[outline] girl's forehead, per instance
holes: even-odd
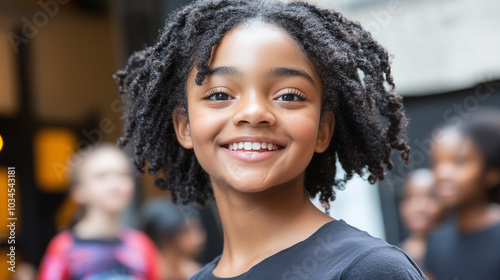
[[[284,67],[303,70],[319,84],[320,80],[319,76],[314,66],[295,39],[282,28],[271,23],[259,22],[243,23],[235,27],[224,36],[219,44],[213,47],[209,63],[209,67],[213,69],[218,67],[227,66],[237,69],[241,76],[260,75],[266,73],[271,69],[279,67]]]
[[[103,150],[94,151],[90,154],[84,159],[80,168],[81,168],[83,174],[100,172],[104,170],[114,169],[129,170],[129,159],[125,155],[118,151],[102,149]]]
[[[294,63],[306,64],[310,63],[306,55],[302,50],[298,43],[283,29],[267,23],[253,24],[249,25],[245,24],[236,27],[225,35],[218,46],[214,46],[210,63],[226,63],[230,62],[244,64],[250,62],[272,62],[287,61]],[[268,58],[274,58],[269,61]]]
[[[448,130],[434,138],[432,149],[432,154],[433,158],[438,158],[439,156],[454,155],[460,155],[469,153],[473,153],[477,152],[477,148],[475,144],[470,137],[464,135],[458,131],[452,130]]]

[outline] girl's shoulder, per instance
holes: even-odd
[[[375,237],[364,231],[350,225],[342,220],[336,220],[326,224],[310,237],[306,241],[302,246],[299,246],[294,254],[298,257],[295,261],[296,265],[289,270],[289,273],[296,272],[292,275],[299,276],[297,267],[302,267],[303,272],[307,272],[307,267],[317,263],[317,270],[321,271],[320,275],[331,275],[332,277],[326,279],[427,279],[414,261],[397,246],[391,245],[382,239]]]
[[[129,227],[127,227],[123,230],[122,235],[122,239],[126,240],[130,240],[142,242],[149,242],[150,240],[148,236],[144,233],[142,231]]]
[[[370,251],[376,251],[381,248],[388,248],[403,252],[397,247],[389,244],[382,239],[371,235],[367,232],[350,225],[342,219],[334,220],[326,224],[305,240],[295,245],[303,245],[300,243],[304,243],[301,250],[309,250],[313,248],[323,249],[329,252],[335,252],[334,257],[340,257],[347,259],[353,259],[360,255]]]
[[[155,244],[153,242],[146,234],[139,230],[132,228],[126,228],[123,233],[121,239],[123,243],[127,245],[135,248],[141,251],[149,252],[152,251],[156,250]]]
[[[70,230],[63,230],[52,238],[48,246],[47,251],[53,252],[60,253],[66,250],[70,247],[71,247],[74,242],[74,239],[72,234]]]

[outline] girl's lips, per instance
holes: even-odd
[[[222,150],[230,156],[239,160],[246,162],[257,162],[266,160],[278,154],[282,151],[282,149],[272,150],[273,151],[268,150],[264,151],[265,150],[229,150],[228,148],[222,147],[221,148]]]
[[[436,188],[438,196],[439,196],[443,198],[451,197],[456,195],[458,190],[457,191],[457,187],[453,184],[448,182],[441,182],[443,183],[439,183],[435,186],[438,188]]]
[[[269,144],[275,145],[280,148],[286,147],[286,143],[281,141],[266,137],[254,136],[241,136],[243,137],[239,137],[228,140],[222,143],[220,143],[221,146],[227,148],[231,145],[242,143],[242,144],[246,144],[250,143],[252,144],[259,143],[268,145]]]

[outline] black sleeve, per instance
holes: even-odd
[[[374,280],[378,279],[391,280],[420,280],[427,279],[418,266],[400,249],[394,246],[382,246],[370,249],[356,258],[344,271],[342,275],[342,280]]]

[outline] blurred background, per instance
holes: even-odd
[[[153,42],[169,13],[191,0],[0,0],[0,182],[0,279],[8,279],[10,273],[5,266],[8,250],[7,206],[8,194],[6,188],[8,166],[16,169],[16,260],[38,266],[49,241],[58,231],[67,228],[76,206],[68,197],[68,183],[64,176],[65,165],[68,158],[80,148],[99,141],[115,142],[122,133],[122,113],[124,109],[112,74],[124,65],[129,54]],[[346,190],[338,192],[330,214],[393,244],[398,244],[409,235],[397,211],[402,197],[400,189],[411,170],[428,166],[432,130],[440,125],[460,122],[485,105],[500,107],[500,35],[497,30],[500,25],[500,0],[318,0],[310,2],[340,11],[347,17],[358,21],[393,54],[393,72],[398,93],[404,96],[405,109],[410,120],[408,135],[412,150],[411,163],[408,167],[394,155],[395,169],[389,173],[386,181],[374,186],[362,178],[356,178],[348,184]],[[215,207],[199,209],[207,234],[207,243],[201,262],[208,262],[222,251],[222,238]],[[126,215],[127,224],[136,225],[136,212],[149,198],[169,195],[155,188],[153,176],[146,175],[136,180],[135,198]]]

